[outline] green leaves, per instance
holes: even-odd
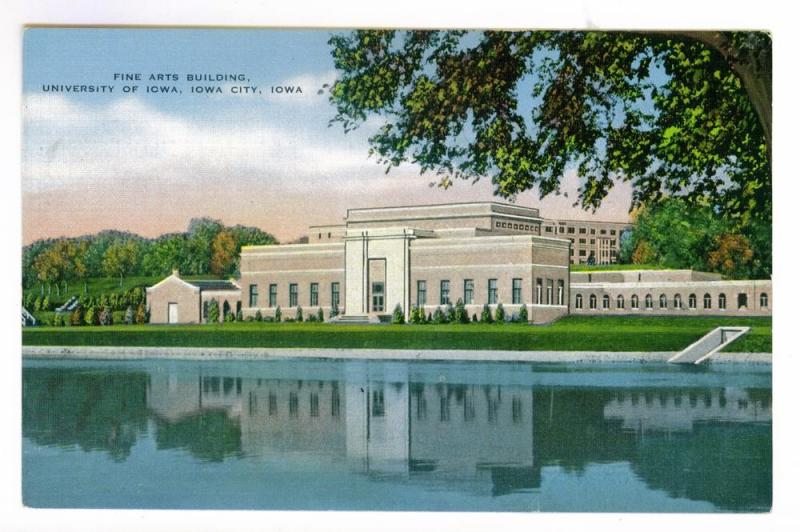
[[[768,142],[762,120],[745,89],[743,72],[751,66],[756,76],[771,72],[771,42],[760,33],[698,33],[686,35],[607,32],[568,32],[359,31],[331,37],[330,44],[339,77],[330,90],[330,100],[338,112],[332,122],[340,122],[347,133],[375,114],[389,125],[370,138],[371,148],[387,170],[408,160],[441,176],[443,185],[455,179],[492,179],[496,194],[508,198],[535,188],[542,195],[558,192],[566,168],[575,167],[585,183],[577,202],[587,209],[599,206],[617,179],[632,181],[634,206],[669,194],[712,199],[723,214],[746,224],[752,217],[771,221],[771,173]]]

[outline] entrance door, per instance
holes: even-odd
[[[178,324],[178,303],[168,303],[168,324]]]
[[[372,297],[372,312],[384,312],[384,290],[385,286],[383,282],[373,282],[371,291]]]

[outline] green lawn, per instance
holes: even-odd
[[[270,347],[448,349],[636,351],[679,351],[715,327],[721,325],[744,325],[752,327],[751,334],[729,346],[728,351],[753,352],[771,352],[771,318],[661,317],[579,317],[571,316],[550,325],[542,326],[478,324],[460,325],[374,325],[364,326],[346,325],[244,322],[208,325],[155,325],[59,328],[41,327],[28,328],[23,331],[23,345],[155,346],[218,347]]]
[[[610,264],[598,265],[576,264],[572,264],[570,267],[571,271],[578,272],[614,271],[633,270],[654,270],[671,269],[663,266],[650,264]]]

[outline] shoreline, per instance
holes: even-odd
[[[643,363],[666,362],[675,352],[599,352],[577,351],[530,351],[379,349],[295,348],[220,348],[198,347],[129,347],[79,346],[27,346],[22,346],[22,358],[39,359],[82,359],[115,360],[169,359],[190,360],[259,360],[295,358],[399,360],[491,362],[584,363],[613,363],[636,362]],[[712,363],[735,363],[772,364],[772,353],[741,353],[716,353],[708,360]]]

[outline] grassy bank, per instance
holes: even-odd
[[[39,327],[24,329],[23,345],[73,346],[78,345],[109,346],[253,347],[366,348],[401,349],[466,349],[551,351],[679,351],[718,325],[743,325],[752,327],[751,333],[730,346],[726,351],[749,352],[771,352],[771,318],[661,317],[579,317],[571,316],[547,326],[530,326],[514,324],[424,325],[383,325],[355,326],[301,323],[277,324],[250,322],[204,325],[159,326],[155,325],[58,328]]]
[[[570,265],[570,270],[576,272],[614,271],[643,270],[656,270],[671,269],[663,266],[650,264],[608,264],[598,265],[576,264]]]

